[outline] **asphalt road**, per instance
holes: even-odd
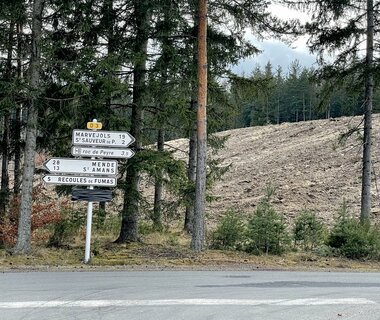
[[[4,273],[0,274],[0,320],[54,320],[67,319],[138,320],[223,319],[275,320],[280,319],[300,320],[327,319],[349,319],[380,320],[380,273],[278,272],[261,271],[251,272],[172,271],[136,272],[50,272]]]

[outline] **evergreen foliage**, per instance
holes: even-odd
[[[354,73],[338,84],[332,81],[319,79],[315,74],[316,69],[301,67],[299,61],[294,61],[290,67],[288,73],[284,74],[282,69],[278,68],[274,71],[269,61],[265,68],[257,67],[249,77],[231,77],[230,100],[235,109],[234,122],[230,122],[230,128],[236,128],[270,124],[279,124],[285,122],[294,122],[333,118],[345,116],[352,116],[361,115],[363,111],[363,94],[351,84],[356,84],[359,74]],[[380,91],[375,91],[373,108],[375,113],[380,111]]]
[[[277,212],[269,202],[268,199],[264,199],[258,206],[253,216],[249,219],[247,227],[246,240],[247,241],[244,246],[246,252],[257,254],[280,254],[285,251],[290,242],[290,238],[283,215]]]
[[[219,223],[217,227],[212,233],[210,239],[210,248],[215,249],[225,249],[229,250],[240,249],[244,239],[245,231],[245,224],[242,218],[241,213],[237,212],[230,208],[225,214]]]
[[[337,249],[340,254],[348,258],[355,259],[376,259],[380,258],[380,230],[378,226],[371,225],[369,221],[362,223],[356,218],[353,217],[348,213],[345,202],[339,212],[334,225],[330,232],[327,243],[330,247]]]
[[[307,250],[311,250],[324,243],[327,230],[321,220],[317,217],[315,213],[307,210],[303,210],[297,217],[294,223],[293,233],[294,237],[295,245],[302,245],[303,248]]]
[[[22,132],[31,101],[36,112],[37,145],[31,152],[40,151],[55,156],[70,156],[71,133],[74,128],[84,128],[87,121],[96,118],[103,123],[105,130],[131,130],[137,141],[133,148],[137,155],[127,162],[123,161],[119,186],[125,193],[123,225],[125,230],[137,229],[140,208],[146,201],[141,196],[138,185],[142,173],[147,175],[151,183],[161,183],[174,199],[162,202],[161,210],[166,218],[178,217],[181,208],[194,201],[194,183],[186,175],[184,162],[175,160],[172,154],[163,150],[153,151],[142,146],[156,142],[159,131],[167,139],[187,137],[194,126],[196,67],[197,1],[184,1],[54,0],[44,1],[40,44],[35,51],[41,54],[38,84],[31,85],[27,78],[31,70],[31,24],[33,1],[16,0],[8,1],[0,0],[0,118],[2,167],[6,173],[7,162],[14,161],[14,195],[18,194],[21,151],[24,144]],[[232,75],[230,70],[239,60],[258,53],[257,48],[244,36],[247,27],[260,38],[271,36],[284,39],[299,34],[301,29],[297,20],[281,21],[270,14],[267,1],[258,0],[209,0],[208,53],[208,130],[210,134],[231,128],[362,114],[364,96],[362,90],[366,74],[373,72],[375,79],[379,80],[378,29],[375,30],[375,62],[372,69],[367,69],[359,47],[365,33],[363,8],[348,1],[329,1],[303,2],[305,6],[313,11],[313,21],[304,27],[311,34],[310,49],[319,54],[320,70],[304,68],[295,60],[286,72],[268,62],[263,70],[258,67],[246,78]],[[281,220],[268,202],[262,202],[250,224],[251,237],[266,237],[259,232],[267,222],[273,224],[269,238],[281,233]],[[296,235],[297,241],[309,242],[319,223],[305,216]],[[5,222],[7,205],[12,198],[7,175],[2,173],[0,224]],[[209,160],[207,164],[208,189],[229,168],[220,166],[220,160]],[[279,244],[286,239],[273,241],[256,238],[260,252],[280,252]],[[380,95],[375,90],[373,110],[380,111]],[[334,62],[324,59],[323,54],[339,50]],[[209,135],[209,144],[221,149],[223,144]],[[375,5],[375,24],[379,22],[379,7]]]

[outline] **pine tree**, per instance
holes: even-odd
[[[32,40],[30,64],[30,75],[29,83],[31,91],[31,96],[28,107],[28,113],[26,133],[25,150],[24,156],[25,160],[22,181],[22,185],[20,211],[19,221],[17,242],[13,252],[16,254],[28,254],[31,250],[31,219],[32,197],[35,162],[35,156],[37,136],[38,114],[39,90],[41,63],[41,47],[42,25],[42,14],[45,0],[35,0],[33,4],[32,21]]]
[[[312,50],[319,53],[320,61],[324,65],[319,72],[320,78],[329,79],[334,87],[340,84],[353,74],[360,75],[355,85],[358,90],[364,90],[364,122],[362,184],[361,209],[361,221],[367,220],[370,216],[371,208],[371,145],[372,113],[374,78],[375,62],[373,57],[374,47],[374,37],[379,31],[374,29],[375,17],[379,17],[379,8],[374,6],[373,1],[348,1],[344,2],[338,1],[315,1],[306,4],[313,10],[313,22],[306,26],[308,31],[311,35],[310,46]],[[323,60],[325,51],[337,53],[333,63]],[[360,53],[360,45],[363,39],[366,43],[366,54],[365,59]],[[354,85],[351,90],[356,89]]]

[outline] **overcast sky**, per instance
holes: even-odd
[[[290,46],[274,39],[269,39],[262,41],[256,40],[253,34],[248,31],[246,37],[258,48],[262,51],[262,53],[248,59],[241,60],[238,65],[232,68],[233,71],[241,75],[244,74],[249,76],[258,64],[262,69],[270,60],[274,70],[280,65],[285,75],[288,73],[288,68],[293,61],[298,60],[300,65],[308,68],[312,67],[316,59],[309,52],[306,45],[306,39],[305,37],[298,40]],[[270,10],[273,14],[282,19],[288,19],[297,17],[303,24],[310,19],[306,13],[293,10],[277,4],[270,5]]]
[[[284,74],[288,74],[288,69],[290,65],[294,60],[298,60],[301,66],[304,66],[308,68],[312,67],[315,62],[315,57],[308,53],[306,46],[299,43],[297,47],[291,47],[281,42],[274,40],[266,40],[262,42],[253,41],[256,46],[263,52],[256,56],[246,59],[240,61],[238,65],[233,67],[232,70],[236,73],[247,76],[251,74],[255,67],[258,65],[262,68],[270,61],[274,70],[279,66],[281,66]]]

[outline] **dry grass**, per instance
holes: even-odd
[[[302,208],[313,210],[328,224],[331,220],[345,198],[351,213],[358,214],[360,202],[360,149],[354,136],[350,138],[344,146],[336,146],[340,135],[359,122],[360,118],[341,118],[336,121],[322,120],[277,126],[247,128],[221,133],[230,135],[226,147],[221,153],[224,160],[223,165],[233,164],[223,180],[217,182],[211,193],[218,199],[207,206],[207,229],[211,230],[228,207],[239,210],[245,215],[251,214],[262,197],[265,188],[269,183],[277,188],[273,203],[276,209],[286,215],[288,222],[292,221]],[[118,245],[111,242],[117,237],[119,225],[112,222],[104,231],[94,229],[92,247],[93,257],[90,265],[83,265],[84,247],[84,233],[82,229],[67,248],[55,249],[47,249],[44,244],[35,244],[30,256],[13,256],[0,249],[0,270],[46,268],[69,269],[116,268],[137,269],[161,268],[238,269],[311,269],[334,270],[344,269],[380,271],[379,262],[352,261],[340,258],[323,257],[307,252],[293,252],[280,256],[253,256],[241,252],[219,251],[207,251],[196,255],[190,249],[190,237],[182,232],[179,227],[166,233],[151,232],[143,234],[141,243]],[[380,221],[379,194],[374,194],[372,217],[373,221]],[[120,212],[121,198],[117,197],[108,208],[111,212]],[[187,150],[187,139],[169,142],[177,149]],[[374,115],[374,136],[380,136],[380,115]],[[152,199],[152,185],[142,185],[144,195]],[[378,173],[380,169],[380,154],[374,153],[374,168]],[[84,210],[82,203],[71,204],[71,210],[75,211]],[[380,140],[375,140],[374,149],[380,149]],[[179,158],[186,153],[180,152]],[[51,199],[57,197],[51,193]]]
[[[335,270],[380,271],[380,266],[378,262],[356,261],[340,258],[324,257],[308,252],[292,252],[279,256],[264,255],[260,256],[250,255],[244,252],[211,250],[197,254],[189,250],[190,236],[181,231],[163,233],[153,232],[143,237],[141,243],[115,244],[110,237],[94,235],[91,249],[93,256],[90,264],[86,265],[82,262],[84,255],[84,239],[79,238],[69,247],[56,249],[43,246],[35,246],[32,253],[27,256],[12,256],[4,250],[0,250],[0,270],[5,271],[50,270],[149,270],[162,270],[166,269],[185,270],[191,269],[200,270],[322,270]]]

